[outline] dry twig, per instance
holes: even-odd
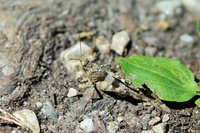
[[[2,116],[0,116],[0,120],[1,119],[5,121],[13,123],[21,127],[23,126],[23,123],[12,115],[4,110],[0,108],[0,112],[4,115]]]

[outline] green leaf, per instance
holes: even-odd
[[[197,23],[197,29],[200,37],[200,19]]]
[[[200,98],[196,100],[195,103],[197,105],[200,107]]]
[[[166,101],[170,101],[183,102],[187,101],[194,97],[196,95],[200,95],[197,91],[200,91],[200,88],[194,80],[194,77],[192,72],[185,66],[179,61],[177,60],[164,57],[159,57],[139,56],[131,56],[133,57],[125,58],[119,58],[115,61],[119,62],[125,74],[129,79],[136,87],[141,88],[143,84],[146,84],[151,90],[153,92],[161,99]],[[200,105],[200,103],[197,101],[199,104],[197,105]]]

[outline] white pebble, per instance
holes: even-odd
[[[95,40],[95,44],[100,52],[100,53],[105,54],[109,54],[110,50],[110,45],[108,41],[109,40],[105,40],[107,39],[102,36],[100,36]]]
[[[10,133],[17,133],[19,131],[16,130],[14,130]]]
[[[94,131],[94,127],[92,119],[87,119],[83,120],[80,124],[80,128],[87,132],[91,132]]]
[[[123,121],[123,118],[122,117],[118,117],[117,120],[119,123]]]
[[[17,111],[14,113],[13,114],[15,117],[21,120],[23,124],[30,128],[33,132],[34,133],[39,133],[40,131],[39,123],[37,118],[35,114],[32,110],[24,109],[23,110]]]
[[[116,129],[118,128],[118,122],[114,121],[113,122],[109,122],[109,124],[107,128],[108,132],[111,133],[116,133]]]
[[[70,98],[71,97],[77,96],[77,90],[73,88],[70,88],[68,93],[67,96],[68,97]]]
[[[181,4],[181,2],[177,0],[160,0],[162,1],[158,1],[155,5],[156,8],[165,15],[169,16],[173,16],[178,8],[180,8]]]
[[[149,125],[151,125],[151,126],[156,124],[161,121],[161,118],[160,117],[156,117],[154,118],[149,121]]]
[[[129,35],[127,31],[123,31],[119,32],[114,35],[113,34],[112,40],[111,49],[117,53],[117,54],[122,55],[124,51],[125,47],[126,47],[130,40],[130,39]]]
[[[200,16],[200,7],[199,9],[200,5],[200,1],[198,0],[181,0],[182,4],[184,5],[186,9],[196,15]]]
[[[152,128],[155,133],[165,133],[166,131],[166,125],[168,124],[164,123],[161,123],[157,125]]]
[[[185,43],[192,43],[194,40],[192,36],[188,34],[184,34],[180,36],[180,40]]]
[[[69,48],[64,51],[61,52],[60,57],[61,62],[63,63],[68,70],[68,71],[73,72],[78,71],[79,67],[81,63],[80,61],[81,57],[80,46],[80,42],[79,42],[73,46]],[[88,45],[83,42],[81,42],[81,46],[82,54],[83,54],[82,56],[87,58],[87,59],[91,61],[95,59],[94,52],[93,54],[93,49],[88,46]]]
[[[40,102],[36,102],[36,104],[37,108],[41,108],[43,104]]]
[[[165,114],[162,119],[162,122],[166,122],[170,119],[168,114]]]
[[[141,133],[153,133],[153,131],[151,130],[145,130],[141,131]]]

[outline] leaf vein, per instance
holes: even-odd
[[[182,88],[184,85],[182,85],[175,81],[171,79],[160,73],[156,72],[146,69],[143,68],[138,66],[131,63],[131,64],[139,69],[143,69],[144,71],[148,71],[159,75],[164,78],[174,83],[180,87]]]

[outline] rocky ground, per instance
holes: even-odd
[[[200,16],[199,12],[200,0],[176,0],[172,1],[154,0],[150,1],[132,0],[105,0],[101,1],[91,0],[22,0],[18,1],[14,0],[2,0],[0,4],[0,102],[1,108],[19,118],[25,117],[27,121],[25,122],[26,128],[21,128],[10,122],[1,119],[0,131],[5,133],[16,132],[58,132],[62,133],[71,132],[107,132],[111,133],[120,132],[136,132],[149,133],[154,132],[159,133],[166,132],[170,133],[181,132],[199,132],[200,128],[200,115],[199,108],[194,103],[194,99],[183,103],[167,102],[149,98],[145,101],[137,100],[130,97],[121,97],[114,94],[106,93],[102,93],[102,98],[97,94],[87,75],[79,79],[81,73],[77,65],[82,57],[86,57],[99,66],[107,64],[111,65],[106,70],[124,81],[127,81],[124,76],[122,70],[114,59],[121,56],[126,57],[134,55],[159,56],[174,58],[180,60],[194,73],[197,83],[200,78],[200,52],[199,37],[196,28],[196,23]],[[81,39],[82,47],[80,50],[79,34]],[[32,126],[28,126],[29,120],[33,121]],[[2,112],[0,116],[8,117]],[[133,89],[134,86],[128,83]]]

